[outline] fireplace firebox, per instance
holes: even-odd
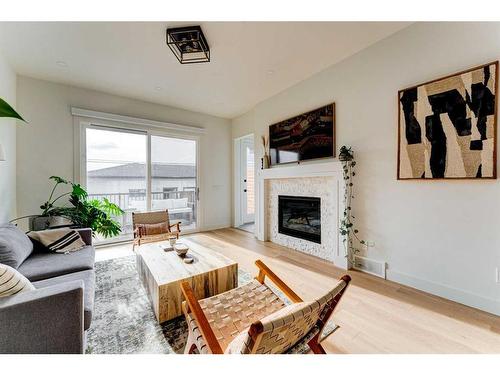
[[[283,234],[310,241],[317,243],[321,243],[321,199],[316,197],[304,197],[279,195],[278,198],[278,231]]]

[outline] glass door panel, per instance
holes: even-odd
[[[98,236],[97,243],[125,240],[132,239],[132,211],[147,211],[147,201],[146,197],[147,187],[147,134],[145,133],[118,130],[107,128],[87,127],[86,132],[86,186],[90,198],[107,199],[122,208],[125,212],[123,216],[115,218],[122,225],[122,232],[120,236],[107,240]]]
[[[244,217],[244,223],[254,222],[255,204],[255,200],[254,167],[254,154],[253,139],[249,141],[244,143],[245,161],[245,169],[246,191],[246,195],[245,197],[246,201]]]
[[[254,169],[254,148],[253,135],[244,137],[240,140],[239,153],[240,164],[239,171],[239,175],[241,179],[240,184],[239,202],[240,208],[239,215],[240,225],[246,224],[254,222],[255,212],[255,192]]]
[[[197,193],[198,189],[197,180],[197,146],[195,140],[184,139],[155,135],[151,135],[151,210],[169,210],[171,222],[181,221],[182,231],[193,230],[197,228]]]

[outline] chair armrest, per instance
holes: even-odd
[[[7,297],[0,298],[0,353],[84,353],[84,318],[83,291],[84,285],[82,281],[72,281]]]
[[[138,226],[136,226],[133,231],[134,238],[141,237],[141,228]]]
[[[86,245],[91,246],[92,244],[92,229],[90,228],[78,228],[80,229],[76,229],[76,230],[80,235],[83,241],[84,241]]]
[[[180,231],[180,226],[181,222],[176,222],[178,223],[170,224],[169,225],[169,229],[173,227],[177,227],[177,231],[181,232]]]
[[[205,341],[213,354],[223,354],[223,351],[202,309],[198,302],[190,285],[188,282],[185,281],[181,283],[181,289],[186,299],[187,304],[189,309],[186,311],[191,311],[195,318],[197,322],[198,326]]]
[[[265,277],[267,276],[293,303],[303,302],[303,300],[283,281],[260,260],[257,260],[255,263],[259,270],[259,274],[255,279],[264,285]]]

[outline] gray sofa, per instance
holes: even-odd
[[[90,327],[94,302],[95,282],[94,262],[95,258],[95,250],[92,244],[92,234],[90,229],[79,229],[80,234],[87,245],[81,250],[68,254],[49,253],[40,245],[19,237],[19,232],[3,224],[0,228],[0,248],[14,237],[16,253],[29,254],[16,269],[32,282],[36,290],[17,294],[13,296],[0,298],[0,353],[83,353],[85,349],[85,331]]]

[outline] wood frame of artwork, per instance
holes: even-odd
[[[397,97],[398,119],[398,130],[397,135],[398,139],[397,158],[397,180],[489,180],[497,178],[497,131],[498,97],[498,80],[499,74],[498,70],[499,66],[499,60],[478,66],[445,76],[423,83],[405,88],[398,91]],[[457,76],[490,66],[495,66],[495,79],[494,88],[495,92],[494,105],[493,128],[493,165],[492,176],[480,177],[400,177],[401,169],[401,138],[402,132],[401,111],[401,93],[409,90]]]

